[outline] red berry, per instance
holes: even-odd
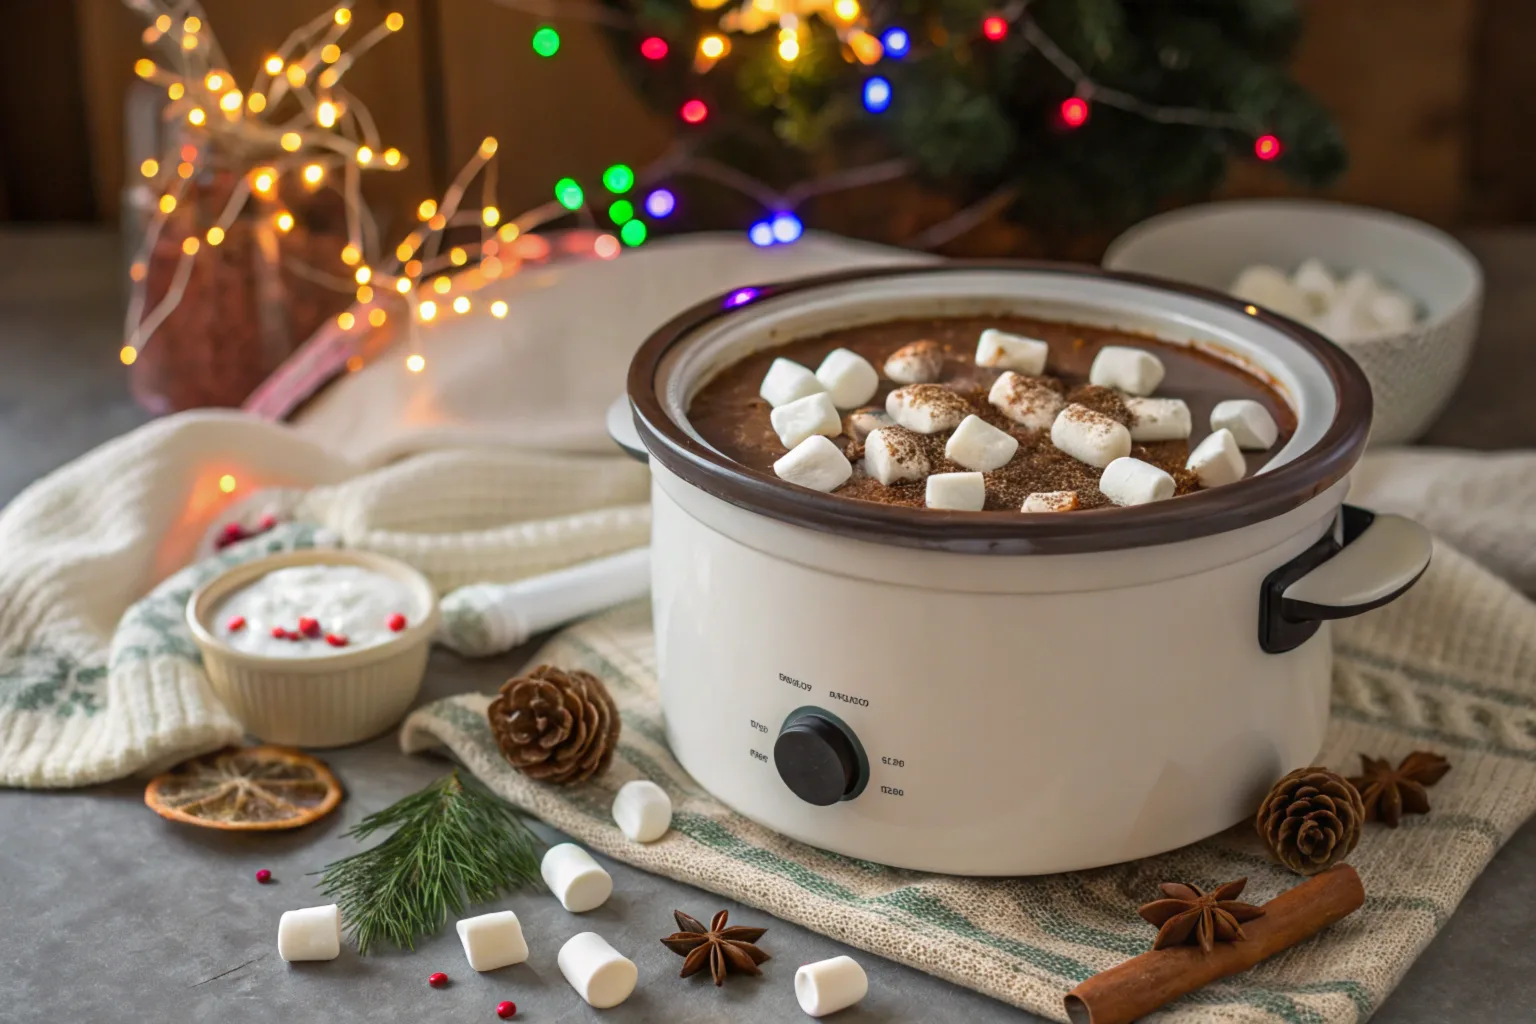
[[[225,625],[228,631],[233,632],[238,631],[244,628],[246,624],[246,620],[243,616],[235,615],[230,618]]]
[[[272,637],[279,639],[283,639],[287,637],[287,632],[282,626],[274,626],[271,630]]]
[[[325,639],[327,643],[334,647],[343,647],[347,646],[349,642],[348,638],[342,635],[332,633],[326,634]]]
[[[507,1019],[511,1018],[516,1014],[517,1010],[516,1004],[510,1001],[503,1001],[497,1005],[496,1011],[498,1016],[503,1019]]]
[[[303,635],[297,631],[291,630],[286,632],[286,639],[292,642],[302,641]]]
[[[298,620],[298,626],[299,632],[308,637],[313,638],[319,637],[322,631],[319,623],[316,619],[308,617],[300,617]]]
[[[264,884],[270,882],[272,876],[270,870],[264,868],[256,871],[255,878],[259,883]]]
[[[273,529],[277,524],[277,519],[275,515],[268,513],[260,517],[259,524],[260,529],[264,531]]]
[[[237,522],[229,522],[223,527],[221,535],[226,541],[231,542],[237,541],[246,538],[246,533],[242,525]]]
[[[405,629],[407,625],[407,619],[403,614],[395,613],[389,616],[386,621],[387,627],[394,632],[399,632]]]
[[[448,976],[442,972],[435,972],[429,976],[429,984],[434,987],[443,987],[448,982]]]

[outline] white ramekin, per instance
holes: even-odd
[[[387,731],[403,717],[419,691],[439,617],[436,593],[423,575],[400,561],[371,553],[341,550],[302,550],[270,556],[232,568],[198,589],[188,602],[186,617],[215,693],[250,732],[266,742],[299,747],[337,747],[364,741]],[[315,564],[356,566],[393,577],[410,586],[418,609],[406,629],[383,643],[346,652],[295,658],[256,655],[233,649],[219,638],[209,617],[227,595],[278,568]]]

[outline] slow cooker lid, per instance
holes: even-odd
[[[860,270],[735,291],[688,309],[647,339],[632,363],[627,387],[637,429],[650,454],[686,482],[731,503],[787,522],[870,541],[955,551],[1021,554],[1109,550],[1168,543],[1231,530],[1281,514],[1325,490],[1349,472],[1363,451],[1371,416],[1370,387],[1355,362],[1322,336],[1290,321],[1218,293],[1158,279],[1077,265],[1014,262],[960,263]],[[688,403],[714,375],[753,351],[858,325],[909,318],[1011,313],[1146,333],[1175,344],[1189,344],[1233,363],[1273,385],[1297,414],[1297,432],[1258,474],[1234,484],[1143,506],[1024,516],[1015,512],[956,512],[889,506],[805,490],[743,466],[708,445],[687,420]]]

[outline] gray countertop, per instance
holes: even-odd
[[[432,757],[404,757],[389,737],[325,755],[349,793],[341,811],[307,829],[257,838],[175,826],[144,809],[140,782],[63,792],[0,791],[0,1019],[7,1022],[104,1021],[310,1021],[493,1020],[497,1001],[517,1001],[520,1021],[703,1022],[730,1020],[803,1021],[789,982],[795,965],[850,951],[838,943],[701,891],[606,861],[617,888],[605,907],[575,920],[545,895],[521,894],[500,902],[522,918],[534,953],[529,964],[481,976],[468,969],[451,927],[410,953],[392,952],[363,959],[347,949],[335,963],[286,965],[275,954],[276,921],[281,911],[318,902],[309,873],[358,847],[341,834],[360,818],[439,776],[448,765]],[[0,232],[10,258],[0,266],[0,503],[8,500],[31,480],[144,419],[129,401],[116,353],[121,329],[118,247],[112,235],[80,231]],[[1530,1024],[1536,1007],[1536,823],[1528,823],[1495,858],[1451,920],[1373,1019],[1383,1024],[1437,1024],[1444,1021]],[[1474,234],[1467,240],[1489,271],[1486,327],[1468,380],[1428,442],[1481,448],[1536,447],[1536,408],[1527,390],[1536,378],[1536,231]],[[855,953],[870,975],[871,995],[839,1022],[1036,1021],[1034,1016],[876,957]],[[704,917],[725,906],[735,922],[769,925],[763,944],[774,956],[764,979],[736,978],[719,991],[704,978],[676,979],[680,960],[655,941],[670,930],[673,907]],[[570,991],[554,966],[555,949],[570,933],[596,929],[640,966],[640,984],[631,1000],[613,1011],[591,1011]],[[423,699],[497,685],[519,665],[516,657],[469,662],[435,652]],[[454,979],[444,991],[428,988],[426,976],[441,969]],[[276,883],[261,887],[252,876],[261,866],[272,870]]]

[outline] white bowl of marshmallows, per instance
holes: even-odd
[[[1362,367],[1371,384],[1376,407],[1371,438],[1376,445],[1412,442],[1430,426],[1459,384],[1476,336],[1483,291],[1482,271],[1474,257],[1449,235],[1411,219],[1376,210],[1333,203],[1282,199],[1223,202],[1185,208],[1144,221],[1114,240],[1103,260],[1106,268],[1150,274],[1229,293],[1314,328],[1344,348]]]

